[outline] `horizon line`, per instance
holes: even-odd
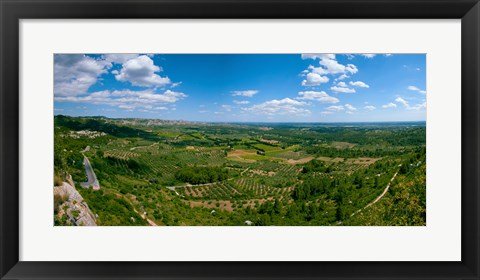
[[[338,121],[334,122],[322,121],[324,122],[318,121],[319,122],[313,121],[303,121],[305,122],[297,121],[274,121],[270,122],[266,121],[205,121],[197,120],[197,121],[177,119],[165,119],[153,118],[131,117],[109,117],[98,115],[100,116],[74,116],[62,114],[57,114],[53,117],[62,116],[77,118],[94,118],[117,119],[117,120],[124,119],[148,120],[171,121],[179,121],[197,123],[217,123],[222,124],[234,123],[232,124],[241,123],[264,123],[268,124],[283,123],[296,123],[300,124],[317,123],[333,124],[338,123],[401,123],[426,122],[426,120],[393,121]]]

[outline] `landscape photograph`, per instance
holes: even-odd
[[[110,54],[54,54],[53,123],[54,129],[53,226],[426,226],[426,54],[353,53],[241,54],[166,54],[138,53]]]

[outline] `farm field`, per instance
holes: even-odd
[[[95,217],[97,225],[112,226],[325,226],[384,226],[388,225],[421,226],[426,224],[426,128],[424,122],[374,123],[331,123],[327,125],[319,123],[208,123],[135,119],[113,119],[101,117],[73,117],[57,115],[55,119],[54,142],[54,174],[56,186],[70,179]],[[100,186],[98,190],[81,186],[86,180],[84,158],[88,159]],[[55,208],[54,217],[56,225],[67,225],[66,220],[59,217]]]

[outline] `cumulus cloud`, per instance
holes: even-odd
[[[317,86],[323,83],[327,83],[330,79],[325,75],[333,75],[342,74],[336,79],[340,80],[350,77],[346,74],[354,74],[358,72],[358,68],[352,64],[343,65],[336,60],[336,56],[333,54],[301,54],[302,59],[308,59],[319,60],[319,67],[310,66],[305,70],[301,74],[306,76],[306,79],[302,81],[302,86]]]
[[[367,105],[369,106],[365,106],[364,109],[370,111],[372,111],[376,109],[376,107],[375,106]]]
[[[251,102],[244,100],[246,101],[234,100],[233,99],[233,103],[240,105],[250,104],[249,103]]]
[[[187,95],[181,92],[176,92],[169,90],[162,93],[157,93],[150,89],[142,91],[120,90],[111,91],[107,90],[95,92],[84,96],[55,96],[55,102],[72,102],[107,105],[114,106],[119,108],[132,110],[138,108],[142,108],[151,109],[155,107],[162,108],[164,104],[172,104],[187,97]]]
[[[137,54],[106,54],[103,56],[106,61],[113,63],[123,64],[124,63],[131,59],[135,58],[139,55]]]
[[[410,85],[410,86],[407,87],[407,89],[412,91],[416,91],[423,94],[426,94],[426,91],[425,90],[421,90],[421,89],[415,86]]]
[[[327,83],[329,80],[329,78],[325,76],[321,76],[320,74],[311,72],[306,75],[306,79],[303,80],[302,83],[303,86],[317,86],[323,83]]]
[[[259,92],[257,91],[259,90],[245,90],[241,91],[232,91],[232,96],[236,96],[251,97]]]
[[[395,99],[395,103],[396,102],[403,105],[407,110],[418,110],[425,109],[426,107],[426,103],[425,101],[421,103],[414,105],[413,106],[409,104],[409,102],[404,99],[400,97],[398,97]]]
[[[359,54],[367,58],[372,58],[376,56],[376,54]]]
[[[271,115],[293,115],[302,116],[307,115],[311,113],[310,111],[301,107],[308,105],[306,102],[296,100],[288,98],[283,99],[279,100],[274,99],[274,100],[267,101],[263,103],[254,105],[248,108],[242,108],[242,110],[256,113],[260,114]]]
[[[403,105],[404,107],[408,108],[409,106],[408,102],[402,98],[401,97],[397,97],[395,100],[395,102],[396,102]]]
[[[358,72],[358,68],[355,65],[351,64],[347,64],[346,68],[344,69],[348,72],[352,74],[354,74]]]
[[[331,96],[326,93],[327,92],[322,91],[318,92],[319,91],[303,91],[298,93],[299,97],[297,97],[297,99],[302,100],[313,100],[317,101],[321,103],[338,103],[340,99]]]
[[[92,85],[96,83],[99,76],[107,72],[111,65],[112,64],[104,60],[92,58],[92,57],[79,54],[56,54],[54,58],[54,96],[76,96],[85,94]]]
[[[410,107],[410,110],[419,110],[426,109],[426,103],[425,101],[423,102]]]
[[[339,63],[335,58],[335,56],[331,57],[333,58],[324,58],[320,60],[320,65],[324,66],[328,72],[328,73],[333,74],[344,73],[346,70],[346,66]]]
[[[354,82],[350,81],[349,84],[353,86],[365,88],[369,88],[369,85],[361,81],[356,81]]]
[[[346,104],[344,105],[347,110],[352,111],[356,111],[357,109],[353,106],[349,104]]]
[[[334,86],[330,88],[331,90],[335,92],[348,93],[354,93],[356,92],[355,89],[341,86],[340,84],[340,87],[337,83],[337,86]]]
[[[162,71],[162,68],[154,64],[152,59],[146,55],[142,55],[135,58],[130,59],[123,63],[119,74],[115,75],[116,80],[124,82],[128,82],[135,86],[146,87],[160,87],[172,83],[168,77],[162,77],[155,73]]]
[[[346,74],[343,74],[341,75],[337,78],[334,80],[341,80],[349,78],[350,77]]]
[[[301,54],[301,58],[305,60],[306,59],[334,59],[335,57],[335,55],[333,54]]]
[[[394,103],[390,102],[390,103],[383,105],[382,104],[382,108],[395,108],[398,106]]]
[[[339,111],[344,110],[344,107],[341,105],[334,105],[327,107],[326,110],[333,111]]]

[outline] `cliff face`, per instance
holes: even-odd
[[[56,220],[60,221],[60,225],[92,226],[96,226],[96,222],[95,215],[91,211],[81,195],[78,192],[75,188],[73,182],[70,177],[66,182],[59,186],[54,186],[54,196],[55,200],[54,207],[56,207],[55,211],[57,218]]]

